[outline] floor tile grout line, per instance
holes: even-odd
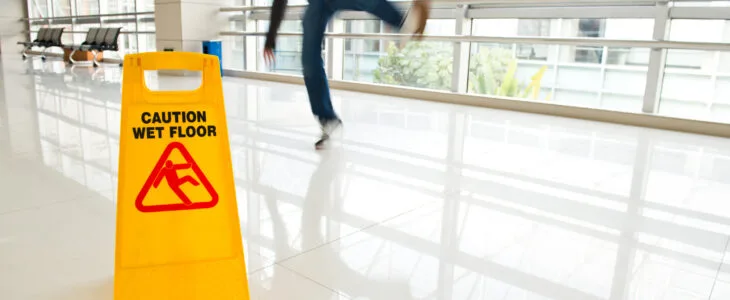
[[[271,267],[277,264],[274,262],[269,262],[271,263],[262,264],[262,266],[253,269],[249,269],[248,266],[248,262],[246,265],[246,274],[249,275],[256,273],[260,271]]]
[[[347,299],[352,299],[351,297],[344,294],[339,291],[333,289],[316,280],[313,279],[297,271],[278,263],[274,264],[285,269],[312,282],[338,295]]]
[[[365,227],[359,230],[335,239],[321,245],[287,258],[278,261],[274,260],[274,264],[284,268],[317,284],[339,295],[348,299],[352,299],[351,297],[331,288],[316,280],[284,265],[283,263],[303,255],[307,254],[341,240],[352,235],[363,232],[369,229],[380,225],[416,211],[438,202],[440,200],[434,200],[417,206],[404,212]]]
[[[68,202],[77,201],[81,200],[83,198],[80,196],[76,196],[69,199],[55,201],[40,205],[29,207],[16,209],[4,212],[0,212],[0,217],[11,214],[21,212],[39,209],[44,207],[46,206],[60,204]]]
[[[322,248],[329,245],[356,234],[361,233],[369,229],[383,224],[405,215],[421,209],[425,207],[434,203],[438,202],[440,200],[433,200],[406,211],[385,219],[379,222],[366,226],[361,229],[337,238],[318,246],[312,248],[289,257],[279,260],[273,259],[276,264],[284,263],[298,257],[309,253]]]
[[[716,275],[713,282],[708,299],[709,300],[711,300],[718,280],[724,264],[725,259],[727,256],[727,251],[729,250],[730,244],[730,235],[729,235],[724,249],[722,250],[723,252],[722,259],[721,257],[720,263],[716,272]]]
[[[351,298],[319,282],[285,266],[277,263],[276,262],[272,262],[256,269],[248,271],[246,275],[249,282],[248,281],[249,287],[249,291],[250,289],[251,281],[249,277],[264,270],[271,268],[276,266],[281,267],[290,272],[294,273],[294,274],[314,283],[334,293],[344,297],[348,299],[352,299]]]

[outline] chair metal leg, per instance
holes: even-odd
[[[119,67],[123,67],[123,63],[125,55],[122,50],[118,50],[120,51],[117,51],[118,56],[119,56],[121,62],[117,65],[119,65]]]
[[[103,62],[104,58],[103,57],[101,61],[97,59],[97,57],[95,54],[94,58],[95,66],[110,66],[114,64],[109,63],[105,63]],[[117,53],[118,57],[119,55],[122,61],[123,59],[119,53],[121,53],[121,51],[117,51],[107,50],[105,51],[98,51],[101,53],[107,54],[113,52]],[[124,66],[123,65],[123,63],[118,63],[117,65],[120,67]]]
[[[122,51],[118,51],[108,50],[103,52],[106,54],[111,53],[116,53],[122,63],[115,64],[121,67],[123,66],[123,56],[124,58]],[[115,65],[111,63],[108,63],[100,62],[100,65],[104,65],[108,66]]]
[[[73,49],[69,55],[69,62],[74,65],[78,62],[73,58],[75,53],[77,52],[77,49]]]
[[[91,77],[92,81],[94,81],[101,80],[97,78],[99,78],[100,74],[103,74],[104,70],[104,68],[98,68],[92,73]]]
[[[32,48],[32,46],[26,46],[28,47],[24,47],[24,48],[21,54],[22,54],[23,60],[27,59],[30,55],[28,53]]]
[[[52,50],[52,49],[57,47],[58,48],[63,50],[64,49],[60,46],[51,46],[44,48],[42,55],[42,58],[45,62],[48,58],[49,57],[45,54],[48,53]],[[63,61],[63,55],[61,58],[61,61]],[[54,55],[51,55],[51,57],[54,57]]]
[[[46,54],[45,56],[46,51],[51,47],[44,47],[42,51],[40,56],[43,61],[47,60],[46,59]]]
[[[76,60],[72,57],[79,51],[93,52],[91,53],[95,56],[95,52],[92,50],[85,50],[77,48],[73,49],[69,56],[69,61],[73,64],[85,65],[87,63],[92,66],[96,67],[94,64],[94,60],[92,59],[91,61],[85,60]]]
[[[98,51],[98,52],[94,50],[91,50],[93,55],[93,63],[94,67],[97,67],[101,65],[101,62],[97,60],[98,54],[99,53],[103,51]]]

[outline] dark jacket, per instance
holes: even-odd
[[[277,34],[285,13],[288,1],[289,0],[274,0],[271,11],[269,30],[266,36],[265,49],[275,49],[276,43],[276,36]]]

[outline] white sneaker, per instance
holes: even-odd
[[[321,126],[322,132],[322,134],[328,136],[333,134],[335,130],[339,129],[342,125],[342,120],[338,118],[327,122]]]
[[[323,149],[326,145],[329,140],[331,135],[338,129],[342,126],[342,122],[340,118],[333,120],[329,121],[321,125],[321,129],[322,133],[320,138],[315,144],[316,149]]]

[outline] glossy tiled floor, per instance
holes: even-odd
[[[696,299],[730,300],[730,140],[598,123],[432,103],[337,91],[335,105],[346,123],[345,131],[331,150],[317,153],[312,146],[317,129],[309,113],[304,87],[227,78],[224,83],[235,177],[253,299],[520,299],[591,300],[604,299],[662,300]],[[120,98],[119,70],[111,69],[69,71],[54,63],[25,64],[5,57],[0,84],[0,300],[44,299],[95,300],[112,298],[116,180]]]

